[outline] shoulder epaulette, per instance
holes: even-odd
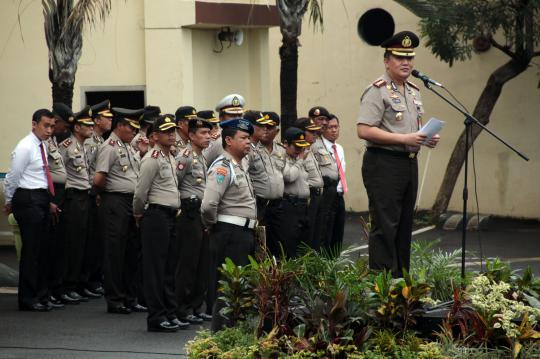
[[[182,153],[183,157],[189,157],[190,153],[190,152],[189,148],[185,148]]]
[[[114,146],[115,146],[116,142],[116,141],[112,139],[109,141],[109,145]]]
[[[72,140],[69,138],[65,140],[62,143],[62,145],[66,148],[67,148],[72,144]]]
[[[378,88],[382,87],[382,86],[386,85],[387,82],[383,79],[379,79],[374,82],[373,83],[372,85]]]
[[[286,148],[285,145],[279,142],[276,142],[277,145],[283,148]]]
[[[407,81],[407,84],[414,88],[418,91],[420,91],[420,88],[416,85],[413,83],[409,81]]]
[[[224,158],[221,162],[222,166],[227,167],[230,165],[230,161],[228,159]]]
[[[160,151],[156,150],[155,149],[152,153],[151,157],[154,158],[158,158],[160,154]]]

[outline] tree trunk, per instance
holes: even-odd
[[[530,61],[525,61],[521,62],[514,60],[510,60],[492,73],[474,109],[473,116],[485,125],[489,123],[490,116],[497,101],[501,93],[503,85],[510,80],[526,70]],[[443,181],[441,185],[434,204],[432,210],[435,219],[446,211],[459,175],[463,166],[465,153],[467,152],[481,131],[480,127],[472,125],[472,137],[469,143],[469,148],[465,149],[465,129],[461,134],[454,148],[447,166]]]
[[[52,98],[53,102],[61,102],[72,108],[73,90],[73,84],[54,82],[56,81],[51,81],[52,85]]]
[[[281,111],[281,131],[282,139],[284,133],[287,128],[293,125],[297,118],[297,87],[298,65],[298,43],[297,38],[286,38],[284,35],[279,52],[281,61],[280,76],[280,89]]]

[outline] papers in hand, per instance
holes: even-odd
[[[443,127],[445,123],[444,121],[439,120],[435,118],[430,118],[428,122],[418,131],[426,136],[426,140],[421,144],[426,144],[434,135],[438,134]]]

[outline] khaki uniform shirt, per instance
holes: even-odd
[[[95,135],[85,140],[84,145],[85,150],[89,165],[90,178],[94,178],[93,177],[95,173],[97,154],[99,148],[104,141],[103,137]]]
[[[206,178],[207,166],[204,157],[195,153],[192,149],[190,144],[188,147],[183,150],[176,156],[177,166],[177,173],[181,198],[183,199],[196,197],[202,200],[206,183]]]
[[[136,185],[139,172],[139,164],[138,156],[133,149],[130,144],[123,143],[113,131],[108,140],[101,145],[98,151],[96,163],[96,172],[102,172],[107,174],[105,189],[108,192],[133,193]]]
[[[255,144],[251,143],[252,149],[248,155],[249,171],[250,177],[252,181],[255,194],[260,197],[271,200],[281,198],[283,195],[284,184],[283,179],[283,170],[285,166],[285,150],[280,146],[274,143],[272,154],[260,143]]]
[[[404,86],[404,93],[400,92],[397,86],[386,73],[376,81],[367,88],[362,95],[361,102],[360,111],[357,124],[364,124],[380,128],[382,130],[392,133],[406,134],[416,132],[419,130],[424,111],[419,90],[415,85],[407,81]],[[368,147],[378,147],[396,151],[415,152],[419,151],[420,146],[386,145],[382,145],[370,142],[366,142]]]
[[[208,166],[212,165],[215,160],[221,155],[225,152],[222,145],[222,141],[221,137],[220,137],[215,140],[211,141],[209,146],[203,150],[203,155],[205,159]]]
[[[147,140],[146,134],[141,131],[139,131],[134,137],[131,142],[130,144],[135,152],[138,152],[139,150],[137,145],[140,140]]]
[[[207,182],[201,206],[201,213],[203,224],[208,227],[216,223],[218,214],[231,215],[255,220],[257,214],[255,197],[248,171],[233,160],[229,153],[224,151],[223,155],[208,171]]]
[[[188,147],[190,142],[189,140],[184,140],[179,133],[177,129],[175,132],[176,141],[175,139],[175,141],[176,153],[178,154]]]
[[[79,143],[76,137],[72,134],[70,137],[62,142],[59,150],[62,155],[65,164],[67,175],[66,188],[72,188],[80,190],[89,190],[91,186],[89,171],[89,165],[84,145]]]
[[[146,203],[151,204],[156,204],[173,208],[180,208],[180,194],[178,190],[178,182],[176,174],[176,162],[174,158],[171,154],[167,155],[156,146],[149,155],[144,156],[141,162],[140,171],[135,190],[133,201],[133,210],[134,214],[142,214]]]
[[[327,177],[333,180],[338,180],[339,176],[338,170],[336,162],[331,153],[325,146],[321,138],[319,138],[311,145],[311,151],[319,164],[319,168],[323,177]]]
[[[284,192],[289,195],[301,198],[308,198],[310,195],[308,180],[308,174],[304,168],[304,159],[295,159],[287,156],[286,163],[283,175],[284,181]]]
[[[43,143],[47,146],[47,160],[52,179],[54,183],[65,184],[67,179],[67,175],[63,159],[60,152],[55,138],[52,135],[48,140]]]
[[[306,151],[306,155],[303,162],[304,168],[308,174],[308,183],[310,188],[323,188],[324,184],[322,177],[322,174],[319,168],[319,165],[311,149]]]

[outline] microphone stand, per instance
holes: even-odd
[[[526,161],[529,161],[529,158],[523,154],[492,131],[486,127],[473,116],[457,106],[433,88],[432,84],[427,79],[423,79],[425,87],[430,90],[456,110],[465,116],[464,124],[465,126],[465,143],[464,166],[463,202],[462,219],[462,239],[461,278],[465,279],[465,256],[467,227],[467,218],[468,184],[468,154],[470,138],[469,138],[471,130],[473,124],[484,130],[519,156]]]

